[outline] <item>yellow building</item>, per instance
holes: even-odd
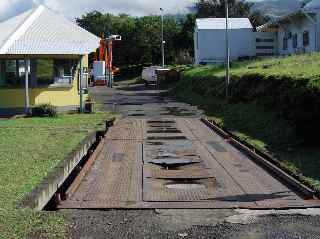
[[[41,5],[40,6],[4,22],[0,24],[1,33],[0,36],[0,115],[18,114],[23,112],[28,113],[31,106],[42,104],[51,104],[58,107],[59,110],[75,110],[82,107],[86,96],[88,64],[88,54],[96,50],[99,45],[100,39],[92,34]]]

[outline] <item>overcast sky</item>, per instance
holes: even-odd
[[[37,4],[41,3],[56,11],[60,12],[67,17],[72,19],[85,13],[94,10],[96,10],[114,13],[125,13],[138,16],[145,15],[155,14],[159,13],[159,8],[162,7],[169,13],[185,13],[188,6],[192,6],[195,0],[0,0],[0,22],[10,17],[18,14],[26,10],[31,8]]]

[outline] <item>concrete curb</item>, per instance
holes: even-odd
[[[75,149],[66,156],[64,160],[59,163],[48,175],[44,180],[22,199],[22,200],[18,205],[19,208],[30,208],[39,211],[41,211],[56,194],[66,181],[73,172],[77,170],[78,166],[84,157],[88,155],[92,154],[91,149],[93,145],[99,143],[102,137],[104,137],[109,128],[112,126],[115,119],[110,120],[106,121],[105,129],[94,132],[90,134],[83,140],[79,144]]]

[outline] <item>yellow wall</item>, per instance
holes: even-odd
[[[58,107],[69,106],[80,106],[80,97],[78,93],[78,70],[74,78],[72,87],[66,88],[40,88],[30,89],[29,92],[30,105],[36,105],[48,103]],[[16,89],[0,89],[0,108],[24,108],[24,88]],[[82,59],[82,67],[88,67],[88,56],[84,56]],[[87,98],[85,96],[84,100]]]

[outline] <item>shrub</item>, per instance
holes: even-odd
[[[50,104],[43,104],[32,107],[32,111],[31,116],[34,117],[57,117],[57,108],[54,106]]]
[[[302,141],[308,144],[318,143],[317,137],[320,133],[320,78],[305,77],[297,78],[297,76],[285,75],[270,75],[262,73],[253,72],[249,72],[238,75],[232,75],[231,84],[231,96],[230,100],[234,103],[238,103],[255,102],[275,111],[279,115],[288,120],[291,125],[295,128]],[[215,97],[219,98],[223,98],[225,94],[225,77],[217,74],[210,68],[201,68],[193,70],[182,72],[181,80],[177,86],[176,92],[183,89],[188,89],[192,92],[206,98],[214,100]],[[191,74],[195,72],[198,74]]]

